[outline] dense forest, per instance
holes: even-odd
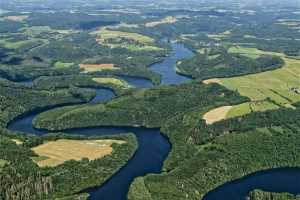
[[[191,59],[180,61],[177,66],[178,72],[189,76],[203,80],[211,78],[226,77],[239,76],[249,74],[257,73],[269,70],[273,70],[282,66],[284,62],[280,57],[270,56],[261,56],[257,58],[251,58],[238,54],[228,53],[226,49],[222,49],[210,49],[208,52],[207,50],[202,54],[198,54]]]
[[[46,135],[42,137],[32,136],[16,136],[4,130],[1,131],[0,150],[1,158],[0,177],[1,181],[0,196],[1,199],[52,199],[68,197],[70,199],[80,198],[73,195],[87,188],[99,185],[103,183],[117,171],[120,167],[124,165],[133,154],[137,146],[134,136],[131,134],[115,136],[98,137],[74,136],[59,134]],[[103,158],[91,161],[87,159],[83,159],[79,161],[70,160],[61,165],[54,167],[39,168],[31,158],[37,156],[30,148],[34,147],[45,142],[53,141],[61,139],[89,140],[102,139],[106,138],[123,140],[127,143],[120,145],[114,145],[112,155],[103,157]],[[24,141],[23,145],[18,145],[10,139],[16,137]]]
[[[224,105],[237,104],[247,101],[249,99],[241,97],[235,92],[230,91],[221,86],[215,84],[211,85],[206,85],[195,81],[177,86],[163,86],[151,89],[143,89],[129,92],[124,95],[105,104],[93,105],[73,106],[55,109],[48,112],[43,113],[36,118],[33,123],[38,128],[45,128],[51,130],[57,130],[71,128],[81,127],[113,125],[120,126],[139,126],[152,128],[159,127],[168,119],[177,114],[190,111],[200,106],[207,109]],[[72,111],[69,116],[68,111]],[[89,113],[86,115],[82,113]]]

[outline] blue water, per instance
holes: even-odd
[[[100,88],[95,88],[96,96],[88,103],[93,104],[102,103],[110,101],[115,95],[114,96],[114,92],[108,89]]]
[[[124,80],[128,82],[131,86],[133,86],[137,88],[148,88],[153,87],[153,85],[151,81],[147,79],[139,77],[135,77],[122,75],[119,75],[117,76]]]
[[[26,86],[30,87],[34,85],[33,84],[34,79],[27,79],[29,80],[20,81],[16,82],[25,86]]]
[[[186,58],[191,58],[194,54],[193,52],[186,48],[183,44],[175,43],[170,43],[172,47],[173,51],[171,52],[170,56],[166,57],[162,62],[159,62],[150,66],[150,69],[155,72],[161,75],[162,77],[161,84],[164,85],[175,84],[179,84],[191,79],[189,77],[183,76],[176,73],[176,64],[178,60]]]
[[[208,193],[202,200],[245,200],[250,191],[257,189],[261,189],[265,191],[272,192],[288,192],[295,195],[300,193],[300,168],[283,168],[279,169],[272,169],[255,173],[234,181],[225,184]]]
[[[124,167],[115,174],[102,186],[86,190],[90,195],[89,200],[125,200],[130,186],[130,185],[136,177],[143,176],[149,173],[160,173],[162,168],[163,162],[166,158],[171,148],[169,141],[160,133],[159,129],[134,128],[124,127],[95,127],[91,128],[83,128],[63,131],[70,134],[80,134],[88,136],[93,135],[113,135],[130,132],[135,134],[139,146],[133,157],[128,161]],[[38,113],[32,113],[11,123],[8,128],[11,130],[18,131],[40,135],[46,134],[45,131],[34,129],[32,126],[32,121]]]
[[[127,195],[130,185],[136,177],[143,176],[150,173],[160,173],[164,162],[171,148],[169,141],[160,133],[159,129],[132,128],[124,127],[95,127],[93,128],[86,128],[70,130],[66,130],[65,132],[71,134],[96,135],[108,135],[126,133],[131,132],[135,134],[139,145],[137,150],[132,158],[127,162],[125,166],[109,179],[104,185],[87,190],[90,194],[90,200],[122,200],[127,199]],[[182,82],[189,79],[176,74],[175,69],[176,60],[194,55],[182,45],[178,44],[172,44],[173,50],[170,56],[166,58],[163,62],[152,65],[150,68],[162,74],[162,84],[173,84]],[[45,131],[34,129],[32,125],[32,120],[40,113],[52,109],[53,108],[46,108],[37,112],[33,112],[27,115],[22,116],[11,122],[8,126],[10,130],[42,135],[47,133]],[[93,104],[106,102],[112,99],[114,96],[113,91],[106,89],[99,88],[95,90],[97,95],[88,103]],[[139,88],[148,88],[153,86],[151,82],[146,79],[126,76],[122,76],[122,78],[132,85]]]

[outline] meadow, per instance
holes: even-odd
[[[278,69],[250,75],[228,78],[217,78],[205,80],[204,83],[208,84],[211,83],[217,83],[222,85],[231,90],[238,91],[243,96],[249,97],[252,101],[239,105],[233,106],[226,116],[226,118],[240,116],[255,111],[262,111],[274,109],[278,109],[280,107],[292,107],[292,104],[300,101],[300,60],[287,57],[280,53],[262,51],[254,48],[233,47],[228,50],[233,53],[239,53],[251,57],[258,57],[262,55],[276,55],[281,57],[284,61],[284,66]]]
[[[149,22],[144,25],[147,27],[153,27],[163,24],[171,24],[177,22],[177,19],[176,18],[171,16],[168,16],[158,21]]]
[[[106,28],[102,28],[98,31],[97,31],[90,33],[99,36],[98,39],[98,40],[100,43],[105,41],[106,40],[114,38],[122,38],[131,39],[139,42],[143,44],[152,43],[154,42],[154,39],[144,35],[136,33],[125,32],[114,30],[110,30]]]
[[[107,77],[101,77],[99,78],[93,78],[92,80],[98,83],[103,84],[110,84],[115,85],[122,88],[129,88],[133,86],[131,86],[125,81],[117,78]]]
[[[132,51],[155,51],[162,50],[164,49],[155,46],[154,44],[155,40],[152,38],[148,36],[137,33],[130,32],[126,32],[115,30],[111,30],[106,28],[102,28],[98,31],[95,31],[90,34],[95,35],[97,36],[96,41],[100,44],[108,46],[112,48],[125,48]]]
[[[81,64],[79,65],[81,70],[82,70],[83,73],[93,72],[105,70],[115,70],[120,68],[114,66],[114,64],[110,63],[106,63],[108,64]]]
[[[0,45],[3,45],[5,48],[10,49],[16,49],[26,46],[34,46],[39,45],[45,42],[45,40],[39,39],[29,39],[27,40],[14,41],[4,40],[0,40]]]
[[[59,62],[55,62],[54,67],[54,68],[59,69],[68,68],[74,65],[74,63],[66,63],[58,61]]]

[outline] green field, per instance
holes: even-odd
[[[17,49],[28,45],[29,46],[34,44],[36,43],[43,42],[46,40],[38,39],[30,39],[28,40],[24,40],[13,42],[6,40],[0,40],[0,45],[2,45],[6,48],[11,49]]]
[[[231,31],[228,30],[222,33],[216,34],[207,34],[207,38],[208,37],[215,40],[219,41],[223,39],[227,38],[231,35]]]
[[[283,106],[287,104],[291,104],[300,101],[300,96],[297,92],[300,86],[300,61],[292,59],[284,58],[285,62],[285,66],[283,68],[271,71],[250,75],[238,77],[228,78],[219,79],[224,86],[228,88],[233,90],[237,90],[241,95],[249,97],[253,101],[263,100],[269,98],[279,104]]]
[[[153,51],[162,50],[164,49],[155,46],[154,44],[155,40],[153,38],[137,33],[125,32],[113,30],[108,30],[107,28],[103,28],[98,31],[95,31],[90,34],[95,35],[96,35],[96,39],[98,43],[104,45],[108,46],[112,48],[126,48],[132,51]],[[122,39],[125,39],[135,41],[135,43],[129,43],[126,41],[122,41]],[[118,42],[111,42],[112,39],[120,39],[120,41]]]
[[[292,104],[300,101],[300,60],[285,57],[284,55],[280,53],[262,51],[254,48],[232,47],[228,50],[232,53],[239,53],[254,58],[256,58],[262,55],[273,55],[280,56],[286,62],[282,68],[270,71],[254,74],[236,77],[228,78],[211,79],[211,82],[215,82],[221,84],[227,88],[238,92],[242,95],[250,98],[252,102],[234,106],[227,115],[227,118],[239,116],[249,113],[252,111],[263,111],[272,109],[276,109],[282,106],[291,107]],[[206,82],[210,82],[210,80],[206,80]]]
[[[228,50],[229,53],[234,53],[241,54],[248,57],[255,59],[263,55],[271,55],[276,56],[283,57],[284,55],[280,53],[272,52],[263,51],[256,48],[245,47],[237,46],[233,46],[235,47],[230,47]]]
[[[7,163],[8,165],[8,161],[4,160],[5,159],[0,159],[0,171],[1,169],[1,168],[5,166]]]
[[[163,24],[171,24],[177,22],[177,19],[175,17],[171,16],[168,16],[158,21],[149,22],[144,25],[147,27],[153,27]]]
[[[241,104],[233,106],[231,110],[227,113],[226,118],[231,118],[247,114],[251,112],[260,111],[270,110],[274,109],[278,109],[280,107],[275,104],[271,102],[267,101],[259,101],[255,102],[248,102]]]
[[[155,42],[154,41],[154,39],[144,35],[136,33],[125,32],[113,30],[108,30],[107,28],[103,28],[98,31],[93,32],[92,34],[99,36],[99,38],[105,40],[115,38],[125,38],[134,40],[139,42],[143,44],[147,44]]]
[[[125,81],[121,79],[115,78],[105,77],[101,77],[103,78],[93,78],[92,80],[98,83],[107,84],[112,84],[117,86],[123,88],[127,89],[133,87],[130,85]]]
[[[69,63],[59,62],[59,61],[54,64],[54,68],[59,69],[61,69],[70,67],[75,63]]]

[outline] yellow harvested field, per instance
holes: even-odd
[[[175,17],[169,16],[159,21],[149,22],[144,25],[147,27],[154,27],[161,24],[169,24],[177,22],[177,19]]]
[[[232,106],[222,106],[224,107],[220,107],[212,110],[208,112],[203,115],[203,119],[205,120],[207,124],[213,124],[215,122],[222,120],[226,118],[228,112],[231,110]]]
[[[120,87],[126,88],[130,88],[131,87],[126,81],[116,78],[106,77],[103,77],[99,78],[93,78],[92,80],[98,83],[107,84],[111,84],[116,85]]]
[[[22,145],[23,143],[23,141],[16,139],[12,139],[12,141],[16,143],[18,145]]]
[[[105,70],[115,70],[120,68],[114,66],[114,64],[81,64],[79,65],[81,70],[85,73],[89,72],[93,72]]]
[[[74,140],[60,139],[60,140],[48,142],[33,148],[32,149],[35,153],[41,157],[46,159],[35,159],[35,162],[41,167],[49,166],[52,167],[59,165],[69,160],[76,160],[78,161],[84,158],[88,158],[89,160],[93,160],[98,159],[111,154],[113,150],[111,146],[114,144],[123,144],[126,142],[119,140]]]
[[[27,19],[29,17],[26,15],[21,15],[17,16],[7,16],[2,19],[7,20],[13,21],[20,22],[21,22]]]
[[[204,84],[208,84],[215,83],[221,84],[221,83],[220,79],[216,78],[211,78],[213,79],[208,79],[203,81]]]

